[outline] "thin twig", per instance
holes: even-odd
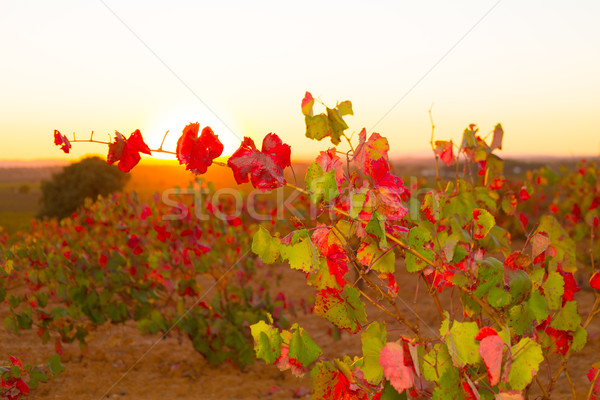
[[[565,366],[565,375],[570,386],[573,398],[573,400],[576,400],[576,394],[575,387],[569,373],[567,368],[566,361],[563,356],[562,358],[564,366]]]
[[[589,400],[591,399],[596,382],[600,374],[600,367],[596,372],[596,373],[592,381],[591,382],[590,388],[587,395],[586,399]]]
[[[106,145],[110,145],[110,142],[107,142],[95,140],[90,140],[92,139],[87,140],[79,139],[81,140],[74,139],[70,141],[72,142],[70,143],[97,143]]]
[[[592,271],[596,271],[594,263],[594,224],[591,224],[590,241],[590,255]]]
[[[353,153],[355,153],[355,151],[354,147],[351,142],[350,138],[344,133],[342,133],[342,135],[346,140],[349,145],[352,152]]]
[[[355,289],[359,291],[359,293],[373,304],[382,311],[387,314],[391,316],[405,325],[416,334],[418,335],[418,329],[412,324],[401,314],[395,314],[391,312],[372,299],[365,293],[360,289],[355,287]]]
[[[431,125],[431,135],[430,144],[435,157],[436,182],[439,188],[441,189],[440,185],[441,185],[440,181],[439,172],[439,157],[435,149],[434,142],[434,133],[435,127],[432,116],[432,113],[433,103],[429,110],[429,114]]]
[[[433,286],[429,283],[423,273],[420,273],[421,277],[425,283],[427,287],[428,292],[433,299],[434,302],[437,310],[441,317],[444,318],[444,312],[436,292],[433,290]]]
[[[544,400],[551,400],[547,391],[544,387],[539,379],[539,378],[536,374],[535,379],[535,380],[537,384],[542,392],[544,396]]]
[[[169,132],[169,130],[167,130],[165,134],[166,135],[164,135],[159,148],[158,151],[162,151],[162,148],[167,135]]]

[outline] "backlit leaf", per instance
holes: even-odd
[[[349,115],[353,115],[352,103],[349,101],[342,101],[338,106],[339,111],[341,115],[342,116]]]
[[[221,155],[223,151],[223,145],[219,140],[217,135],[215,135],[211,128],[207,126],[202,129],[200,136],[198,136],[199,128],[199,123],[189,123],[183,130],[182,136],[178,139],[176,151],[177,158],[180,164],[186,166],[186,170],[189,170],[196,174],[202,174],[206,172],[208,167],[212,164],[213,160]]]
[[[253,186],[263,191],[274,189],[283,186],[286,182],[283,172],[286,167],[290,166],[290,146],[283,143],[276,134],[270,133],[263,138],[262,150],[258,151],[252,139],[245,137],[241,145],[229,159],[227,165],[232,169],[235,179],[238,184],[247,182],[250,180]]]
[[[492,214],[490,214],[487,210],[478,208],[473,210],[474,231],[473,236],[477,239],[481,239],[485,238],[491,229],[495,224],[495,220]]]
[[[129,172],[134,166],[138,164],[141,159],[140,152],[147,154],[152,154],[149,148],[145,143],[139,130],[135,130],[127,140],[121,133],[115,131],[115,141],[109,144],[109,150],[107,158],[107,163],[111,165],[117,162],[120,170],[124,172]]]
[[[550,268],[550,271],[554,271],[559,263],[565,272],[575,272],[577,269],[576,264],[575,243],[568,233],[552,215],[543,215],[540,220],[536,233],[545,232],[552,243],[552,245],[556,250],[556,256],[551,259],[549,264]]]
[[[278,238],[272,236],[262,225],[254,235],[252,245],[252,251],[259,256],[261,260],[265,263],[270,264],[275,262],[279,256],[280,250],[281,245]]]
[[[301,105],[302,113],[306,116],[312,116],[313,112],[314,99],[311,93],[307,91],[305,94],[305,96],[302,101]]]
[[[577,328],[573,334],[573,341],[571,345],[571,349],[576,352],[580,351],[584,348],[586,343],[587,343],[588,335],[587,330],[581,326],[577,327]]]
[[[317,204],[324,199],[327,203],[339,195],[338,184],[337,186],[335,171],[331,170],[324,173],[322,168],[318,163],[314,162],[309,167],[306,173],[305,182],[313,204]]]
[[[315,248],[309,238],[303,238],[295,244],[289,245],[280,245],[280,251],[281,257],[289,262],[291,267],[294,269],[301,270],[308,273],[319,268],[319,257]]]
[[[422,365],[423,375],[428,381],[437,381],[442,377],[449,368],[453,368],[452,360],[446,345],[442,343],[436,343],[433,347],[425,356],[421,364]]]
[[[501,150],[502,148],[502,141],[504,132],[502,127],[500,123],[498,123],[495,127],[494,131],[493,132],[493,138],[490,147],[491,150],[497,149]]]

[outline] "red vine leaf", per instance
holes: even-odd
[[[589,281],[590,286],[595,289],[598,290],[600,290],[600,273],[598,272],[597,272],[593,274]]]
[[[228,166],[232,169],[235,179],[238,184],[248,182],[250,177],[251,182],[254,187],[259,189],[265,191],[283,186],[286,182],[282,171],[291,164],[290,159],[290,146],[283,143],[276,134],[270,133],[264,138],[262,145],[262,151],[258,151],[252,139],[245,137],[241,145],[232,156],[228,159]]]
[[[58,146],[61,146],[61,150],[65,153],[69,153],[71,147],[72,147],[70,142],[66,136],[61,134],[58,130],[54,130],[54,144]]]
[[[502,363],[502,355],[504,344],[499,335],[492,335],[482,338],[479,348],[479,352],[484,362],[488,375],[489,381],[491,386],[495,386],[499,382]]]
[[[388,342],[381,351],[379,360],[382,367],[385,378],[389,380],[392,386],[400,393],[413,386],[413,372],[411,368],[405,365],[404,352],[403,346],[394,342]]]
[[[497,331],[494,328],[485,326],[487,327],[482,327],[479,332],[475,338],[476,340],[480,341],[489,336],[497,335]]]
[[[448,166],[452,164],[455,160],[455,157],[453,153],[453,144],[452,140],[448,141],[435,141],[435,154]]]
[[[313,110],[312,110],[314,103],[314,99],[311,93],[307,91],[305,94],[305,96],[302,101],[301,104],[302,113],[306,116],[312,116],[313,114]]]
[[[530,257],[519,251],[516,251],[508,256],[504,262],[504,266],[509,269],[514,271],[519,270],[528,271],[528,267],[531,265],[531,261]]]
[[[389,145],[387,139],[376,132],[372,133],[368,140],[366,140],[366,130],[363,128],[359,134],[359,144],[356,149],[352,160],[358,164],[359,168],[363,169],[365,173],[370,174],[371,172],[371,165],[373,161],[376,161],[382,158],[387,159],[387,154],[389,150]]]
[[[223,151],[223,145],[209,126],[204,127],[198,138],[199,127],[199,123],[189,123],[183,130],[182,136],[178,139],[176,151],[178,161],[181,165],[185,164],[187,169],[196,174],[202,174],[206,172],[208,167],[212,164],[213,160],[221,155]]]
[[[146,154],[150,155],[151,151],[147,144],[144,141],[140,131],[137,128],[130,136],[127,140],[128,147],[133,151],[137,151]]]
[[[151,151],[143,139],[140,131],[137,130],[132,133],[128,139],[125,139],[123,135],[117,131],[115,131],[115,141],[109,144],[109,150],[107,158],[108,164],[111,165],[118,161],[119,162],[118,166],[121,171],[128,172],[141,160],[140,152],[150,155]]]
[[[596,366],[593,366],[588,372],[586,375],[588,379],[591,383],[593,386],[592,391],[592,395],[589,400],[596,400],[600,399],[600,377],[599,379],[600,372]]]

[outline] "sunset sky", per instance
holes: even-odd
[[[138,127],[151,147],[157,148],[166,130],[170,130],[165,147],[172,150],[183,127],[190,121],[211,126],[225,145],[225,154],[233,152],[244,135],[260,143],[265,134],[273,131],[292,146],[292,156],[297,159],[312,157],[329,145],[305,139],[300,102],[306,90],[332,107],[337,101],[352,100],[355,116],[346,118],[352,134],[364,127],[388,137],[393,155],[423,155],[428,149],[431,130],[428,112],[432,105],[437,138],[459,141],[464,127],[475,122],[487,134],[500,121],[506,130],[503,153],[507,156],[530,155],[582,156],[600,154],[600,1],[459,1],[303,2],[111,1],[0,1],[0,160],[52,158],[72,161],[90,152],[106,154],[104,145],[77,144],[68,156],[52,145],[53,129],[84,139],[93,130],[97,139],[107,140],[115,129],[127,135]]]

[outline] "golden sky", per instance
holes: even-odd
[[[598,155],[600,147],[600,1],[590,1],[383,1],[379,2],[185,1],[0,1],[0,160],[52,158],[72,160],[89,152],[106,153],[102,145],[77,144],[68,157],[52,144],[53,129],[83,138],[93,130],[96,138],[106,140],[115,129],[127,135],[138,127],[151,147],[157,148],[166,129],[170,131],[165,147],[172,149],[183,127],[190,121],[212,126],[230,154],[245,135],[260,143],[264,135],[273,131],[292,146],[293,159],[312,157],[329,145],[305,139],[300,103],[306,89],[332,107],[336,101],[352,100],[355,116],[347,118],[351,134],[364,127],[388,137],[393,155],[426,154],[431,132],[428,111],[432,105],[437,138],[459,141],[464,127],[475,122],[485,134],[499,121],[505,128],[504,155]]]

